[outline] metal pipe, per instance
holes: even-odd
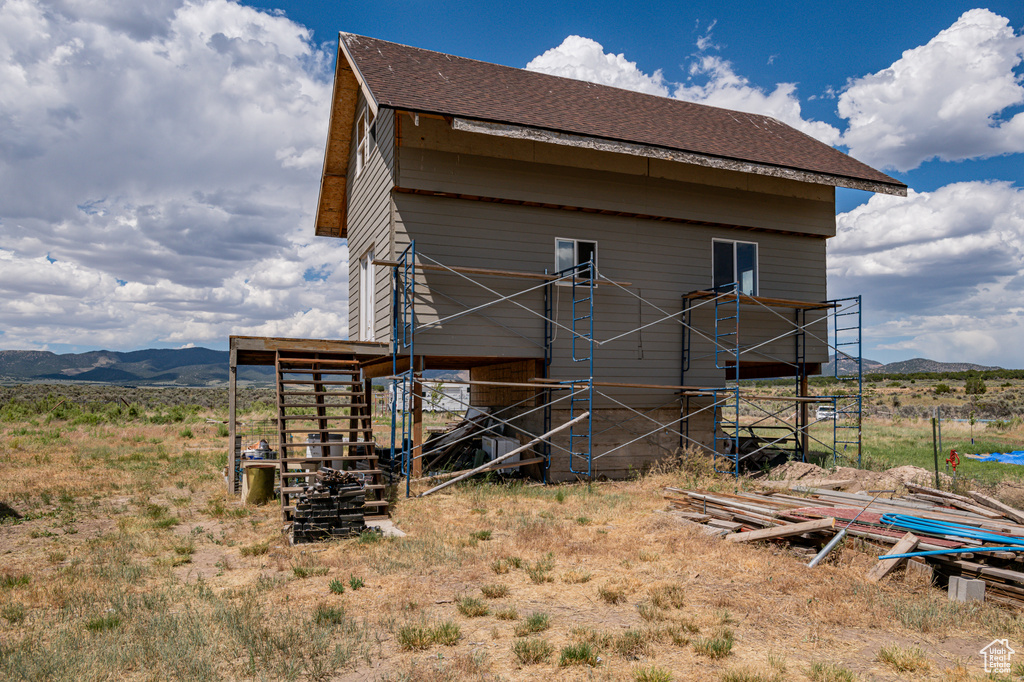
[[[875,497],[870,500],[846,526],[818,553],[807,566],[812,569],[821,562],[846,535],[848,530],[853,524],[873,502],[877,500],[880,495],[886,493],[894,493],[894,490],[881,490],[879,491],[867,491],[876,493]]]

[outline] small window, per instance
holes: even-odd
[[[597,269],[597,242],[591,241],[555,238],[555,273],[562,272],[575,266],[587,263],[592,263],[593,267]],[[592,275],[588,267],[580,271],[580,276],[589,279]]]
[[[738,285],[740,293],[752,296],[758,295],[758,244],[751,242],[747,242],[720,240],[713,240],[713,285],[716,290],[729,289],[734,285]]]
[[[375,143],[376,132],[375,127],[375,122],[371,123],[371,117],[369,111],[369,107],[364,107],[358,116],[356,126],[356,159],[355,176],[358,176],[369,161],[371,151]]]

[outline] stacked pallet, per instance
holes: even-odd
[[[324,467],[316,474],[316,480],[312,485],[306,486],[298,493],[293,514],[292,535],[292,544],[318,541],[358,535],[364,528],[364,512],[365,492],[362,480],[353,474]]]
[[[1014,545],[1024,541],[1024,514],[976,491],[965,496],[907,483],[909,494],[876,497],[786,482],[766,482],[773,490],[754,492],[715,492],[665,487],[664,495],[673,513],[689,521],[703,525],[709,533],[720,535],[733,542],[785,539],[797,553],[811,557],[842,528],[849,535],[882,547],[882,552],[940,551],[958,549],[962,552],[914,558],[933,571],[941,584],[953,576],[985,580],[987,600],[1020,608],[1024,607],[1024,552],[984,551],[986,547]],[[894,514],[957,524],[990,534],[983,540],[951,533],[934,533],[902,526],[892,518]],[[885,559],[871,573],[868,578],[878,580],[902,562]]]

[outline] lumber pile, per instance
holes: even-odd
[[[361,533],[364,528],[364,512],[365,492],[361,478],[353,473],[323,467],[317,472],[314,482],[298,493],[293,514],[292,535],[292,544],[311,542],[351,536]]]
[[[772,482],[772,489],[756,492],[716,492],[666,487],[663,492],[671,513],[691,523],[701,524],[708,533],[721,535],[731,542],[771,541],[785,543],[799,555],[810,557],[842,530],[878,549],[878,555],[959,549],[963,552],[914,558],[916,575],[928,570],[942,586],[952,577],[984,580],[987,600],[1024,609],[1024,552],[984,551],[985,547],[1015,545],[1024,541],[1024,513],[978,492],[971,492],[965,496],[907,483],[908,495],[884,495],[872,501],[872,496],[792,483]],[[952,523],[987,533],[990,537],[979,539],[957,534],[929,532],[902,526],[892,519],[894,514],[932,521]],[[881,560],[869,572],[865,579],[878,582],[908,560]]]

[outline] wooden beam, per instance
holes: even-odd
[[[235,473],[237,466],[236,438],[237,428],[236,424],[237,398],[237,349],[230,349],[229,355],[228,415],[229,449],[227,480],[228,495],[233,495],[237,492],[236,487],[236,477]]]
[[[880,559],[876,565],[869,571],[866,577],[868,581],[873,582],[879,581],[898,567],[898,566],[907,559]],[[900,540],[900,541],[889,550],[885,555],[892,555],[908,553],[914,551],[920,542],[919,538],[909,531]]]
[[[810,310],[835,308],[835,304],[758,296],[751,296],[744,294],[739,294],[740,304],[758,304],[770,307],[778,307]],[[731,292],[718,292],[706,290],[699,290],[682,295],[684,299],[695,300],[719,297],[725,301],[732,301],[736,300],[736,294]]]
[[[732,534],[725,537],[727,541],[740,543],[794,536],[819,530],[835,528],[835,519],[831,517],[827,518],[764,529]]]
[[[457,266],[445,266],[434,264],[416,264],[415,269],[419,270],[444,272],[453,271],[460,274],[529,279],[547,281],[559,280],[569,283],[571,279],[546,274],[473,267]],[[386,260],[374,260],[373,265],[389,267],[400,267],[400,263],[396,261]],[[632,285],[628,282],[619,282],[604,278],[599,278],[597,284],[606,282],[625,287]],[[582,278],[576,278],[576,282],[588,282],[589,280]]]
[[[1019,523],[1024,523],[1024,512],[1018,510],[990,497],[975,491],[971,491],[966,494],[978,503],[988,508],[999,512],[1005,516]]]

